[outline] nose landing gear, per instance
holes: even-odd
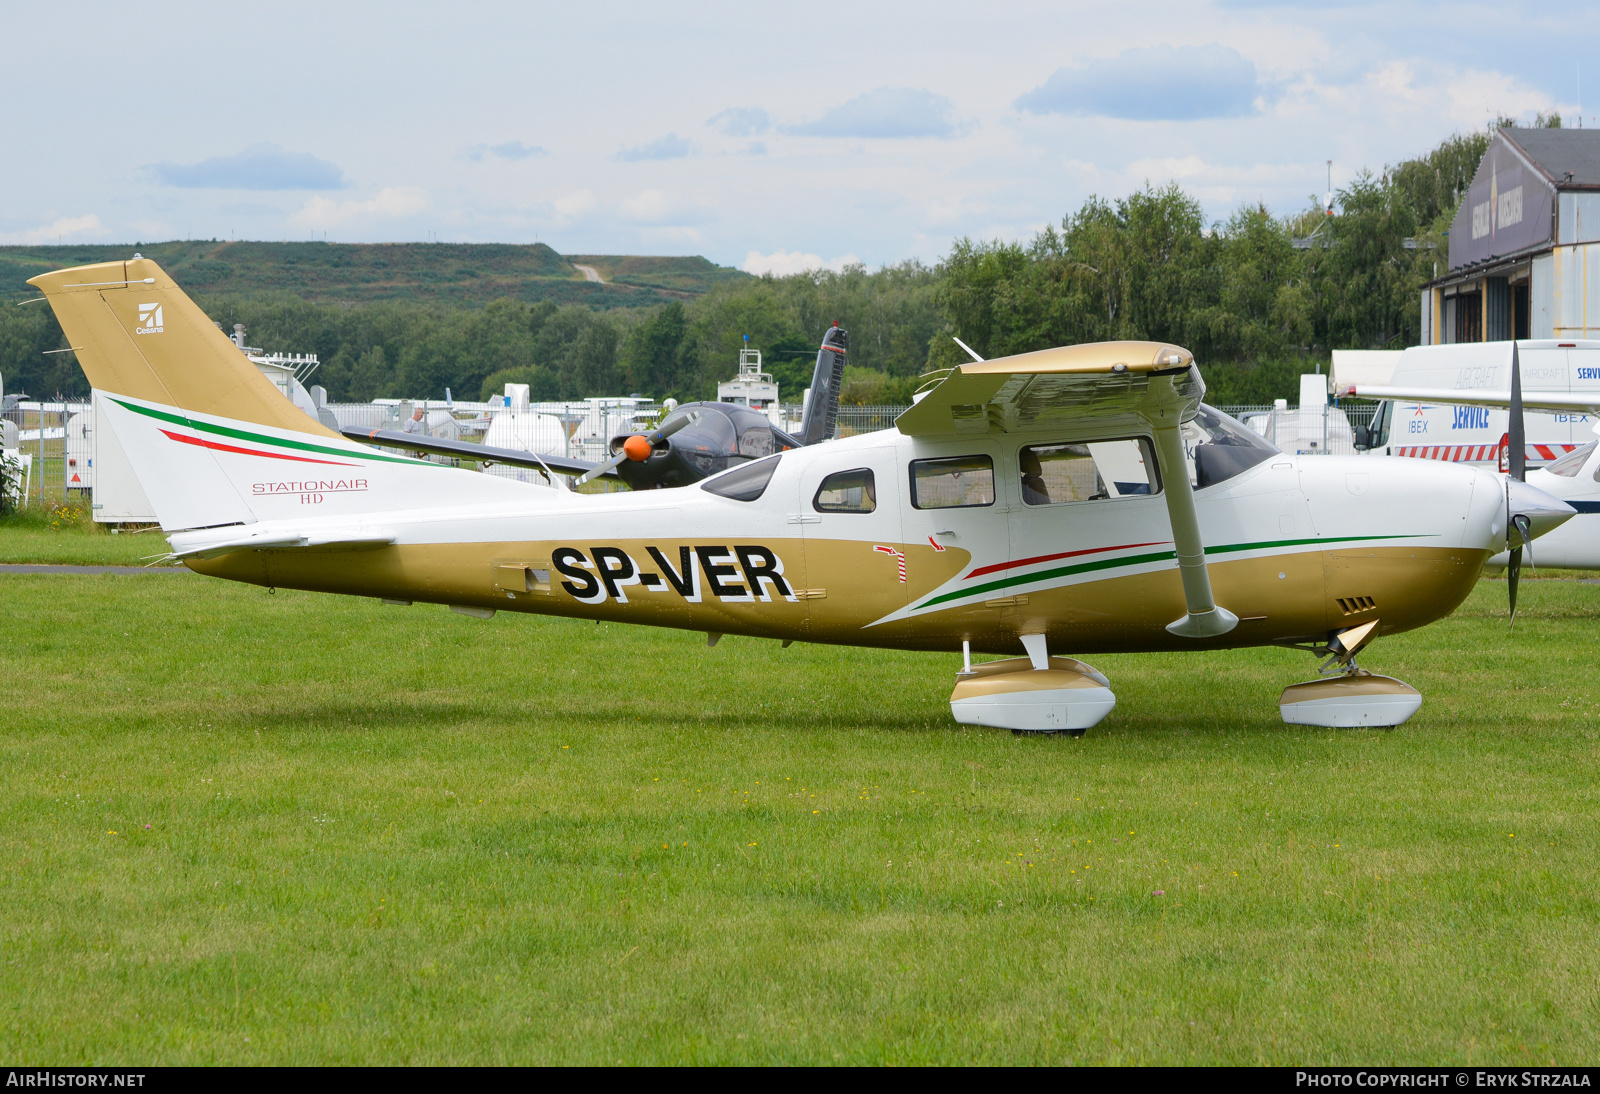
[[[1378,634],[1379,620],[1337,633],[1318,653],[1328,655],[1321,668],[1322,678],[1285,687],[1280,698],[1280,715],[1286,724],[1314,725],[1333,728],[1394,727],[1404,723],[1419,709],[1423,698],[1417,690],[1397,679],[1367,672],[1357,665],[1354,656]]]

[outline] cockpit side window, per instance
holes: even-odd
[[[1142,496],[1160,492],[1160,481],[1155,458],[1149,441],[1142,438],[1026,446],[1019,451],[1020,484],[1023,501],[1030,506],[1038,506]]]

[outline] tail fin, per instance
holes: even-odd
[[[344,516],[381,509],[490,500],[516,484],[383,453],[347,440],[301,411],[280,392],[154,262],[136,256],[133,260],[82,266],[41,275],[28,281],[45,294],[92,387],[102,393],[109,426],[121,444],[164,529],[202,528],[298,516]]]
[[[836,427],[842,384],[847,353],[848,333],[835,323],[825,334],[818,352],[811,390],[799,439],[808,446],[832,438]]]
[[[276,389],[153,260],[138,258],[129,261],[96,264],[52,272],[28,281],[46,295],[93,388],[187,411],[339,439],[338,434],[310,420]]]

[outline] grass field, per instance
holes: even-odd
[[[169,545],[158,530],[112,535],[106,527],[93,524],[82,506],[65,506],[46,503],[0,517],[0,564],[40,564],[144,566],[170,551]]]
[[[4,576],[0,758],[0,1057],[19,1063],[604,1062],[991,1062],[1568,1063],[1592,1060],[1600,1035],[1600,709],[1591,676],[1600,586],[1530,582],[1516,633],[1506,632],[1503,583],[1485,582],[1454,617],[1422,632],[1381,640],[1365,661],[1419,685],[1427,701],[1412,723],[1391,733],[1284,728],[1276,716],[1277,690],[1311,674],[1310,657],[1287,651],[1103,657],[1121,706],[1081,740],[953,728],[946,701],[956,658],[779,644],[529,618],[467,619],[444,611],[226,585],[195,576]]]

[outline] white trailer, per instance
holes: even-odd
[[[1364,438],[1358,430],[1356,442],[1375,453],[1478,464],[1498,463],[1509,428],[1508,410],[1418,399],[1383,399]],[[1379,384],[1341,384],[1339,394],[1382,398],[1386,388],[1464,392],[1510,390],[1511,341],[1412,347],[1404,351],[1387,381]],[[1523,390],[1600,395],[1600,340],[1518,340]],[[1595,417],[1581,412],[1541,412],[1529,409],[1525,414],[1527,465],[1538,468],[1592,440]]]

